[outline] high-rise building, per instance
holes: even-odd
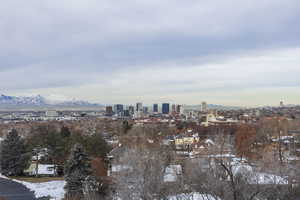
[[[158,104],[153,104],[153,112],[158,113]]]
[[[176,105],[174,104],[172,104],[171,108],[171,112],[174,113],[176,113]]]
[[[119,116],[123,116],[124,106],[121,104],[115,104],[114,107],[114,113]]]
[[[207,104],[204,100],[204,102],[202,102],[201,111],[203,112],[207,112]]]
[[[141,102],[137,102],[139,103],[136,103],[136,111],[143,111],[143,104]]]
[[[282,100],[280,103],[280,107],[284,107],[284,102]]]
[[[128,117],[130,117],[130,113],[128,109],[125,109],[123,112],[123,116]]]
[[[176,108],[176,112],[180,114],[182,114],[182,108],[183,110],[182,105],[177,105]]]
[[[129,106],[128,108],[130,116],[134,115],[134,109],[135,111],[134,106]]]
[[[143,117],[143,104],[141,102],[137,102],[139,103],[136,103],[136,107],[134,115],[135,118],[139,118]]]
[[[143,113],[146,114],[148,113],[148,108],[149,107],[145,106],[143,108]]]
[[[170,110],[170,104],[168,103],[163,103],[162,106],[162,113],[165,114],[169,114]]]
[[[106,106],[106,110],[105,108],[106,112],[107,117],[108,116],[112,116],[113,114],[113,107],[111,106]]]

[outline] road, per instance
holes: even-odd
[[[5,200],[37,200],[34,195],[35,194],[23,185],[19,183],[9,180],[1,178],[0,179],[0,200],[2,196],[3,198],[4,196]]]

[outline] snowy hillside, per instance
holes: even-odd
[[[35,196],[38,198],[41,197],[50,196],[54,199],[56,200],[60,200],[63,199],[65,193],[64,189],[65,181],[53,181],[41,183],[32,183],[21,181],[17,181],[19,182],[26,186],[30,190],[35,192]]]
[[[55,102],[48,99],[40,95],[30,96],[9,96],[2,94],[0,96],[0,105],[13,106],[45,106],[49,105],[56,106],[99,106],[99,104],[95,104],[87,102],[88,101],[75,100],[71,100]]]

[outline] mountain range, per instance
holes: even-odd
[[[80,106],[101,106],[100,104],[96,104],[85,101],[77,100],[65,101],[55,102],[51,101],[44,97],[40,95],[32,96],[9,96],[2,94],[0,96],[0,106],[65,106],[70,107],[75,106],[73,107]]]
[[[76,109],[77,108],[96,108],[103,107],[103,105],[80,100],[55,100],[46,98],[40,95],[30,96],[9,96],[2,94],[0,96],[0,109],[14,109],[35,108],[51,108],[55,107],[62,108],[72,108]],[[209,104],[207,105],[209,109],[220,109],[225,110],[236,109],[240,109],[241,107],[228,106]],[[185,109],[190,110],[199,110],[201,109],[201,105],[184,105]]]

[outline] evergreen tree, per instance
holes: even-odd
[[[4,175],[11,176],[18,176],[23,174],[23,170],[28,166],[30,157],[30,154],[26,153],[25,147],[23,139],[19,136],[18,132],[14,129],[7,135],[7,136],[5,140],[2,142],[1,147],[1,170]]]
[[[61,129],[61,131],[55,130],[57,129],[53,126],[46,125],[42,126],[39,126],[31,130],[32,132],[31,136],[27,138],[26,143],[28,149],[28,153],[29,151],[31,152],[38,147],[47,149],[47,156],[45,157],[44,158],[42,162],[52,163],[59,166],[64,164],[67,159],[72,145],[70,139],[69,135],[70,133],[68,128],[66,127]]]
[[[90,136],[86,136],[82,141],[85,148],[89,155],[95,157],[100,157],[104,159],[106,157],[107,153],[109,153],[111,149],[109,145],[107,143],[103,138],[101,134],[97,133]]]
[[[86,153],[84,152],[83,147],[79,144],[75,144],[71,152],[69,160],[66,162],[65,167],[65,176],[66,184],[65,188],[66,192],[66,199],[82,199],[83,197],[83,184],[87,176],[91,175],[92,172],[91,167],[90,160]]]
[[[71,133],[68,127],[64,126],[61,128],[61,132],[60,132],[62,136],[62,137],[66,138],[70,137]]]

